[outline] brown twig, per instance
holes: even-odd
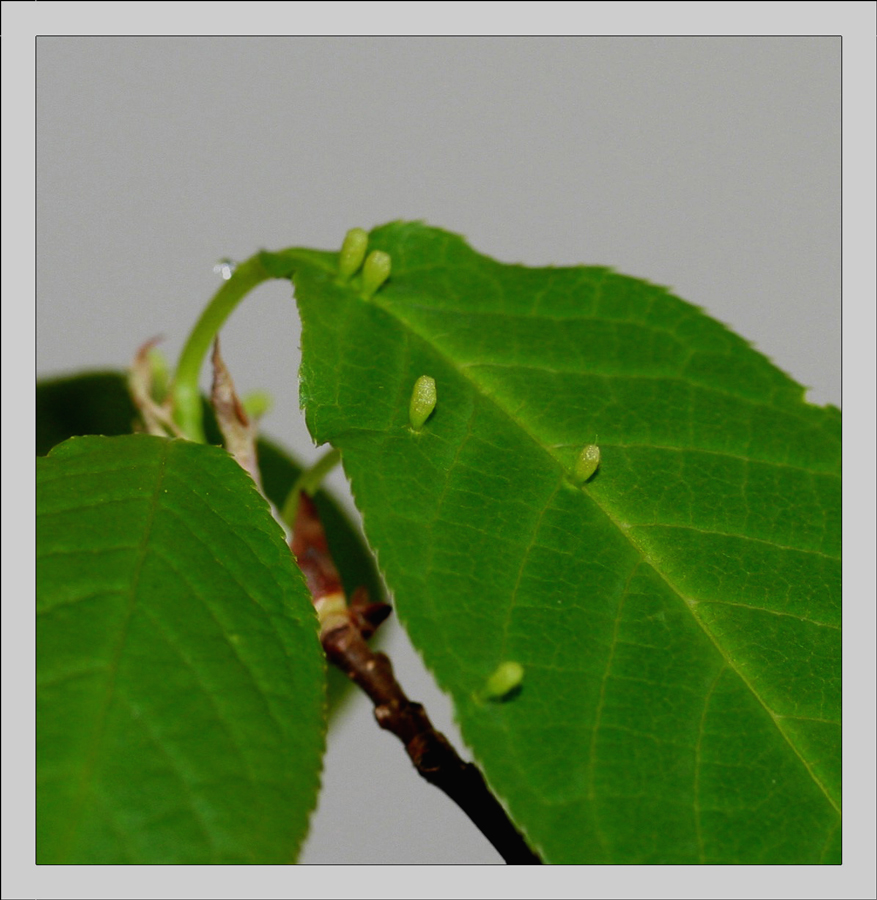
[[[328,659],[369,696],[375,706],[374,715],[379,725],[399,737],[420,775],[446,793],[470,818],[509,864],[537,864],[542,861],[526,844],[497,800],[489,790],[479,769],[461,759],[445,736],[435,729],[421,704],[409,700],[395,678],[389,658],[384,653],[372,651],[366,641],[390,612],[390,607],[382,603],[370,603],[364,589],[357,590],[347,605],[340,577],[329,552],[324,531],[313,501],[302,492],[293,529],[291,548],[311,592],[321,622],[320,639]]]

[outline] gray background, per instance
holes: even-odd
[[[220,257],[245,258],[259,249],[289,246],[338,247],[347,228],[412,217],[465,234],[475,248],[503,260],[533,265],[599,263],[668,286],[734,328],[806,387],[814,403],[840,402],[840,38],[143,38],[41,38],[37,42],[37,374],[126,365],[142,340],[163,333],[165,353],[174,360],[192,323],[219,282],[212,268]],[[321,799],[301,861],[317,863],[474,863],[500,860],[486,840],[445,797],[417,777],[398,742],[375,726],[367,701],[357,698],[330,734]],[[308,462],[319,456],[305,429],[297,404],[298,322],[288,284],[261,287],[223,331],[224,355],[242,392],[266,387],[276,400],[264,430]],[[396,624],[386,628],[385,645],[409,694],[425,703],[437,725],[460,745],[449,707]],[[329,482],[352,508],[340,471]]]

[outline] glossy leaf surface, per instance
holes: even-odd
[[[223,450],[189,442],[139,435],[72,438],[38,461],[37,542],[38,863],[281,863],[294,861],[316,801],[324,739],[324,665],[312,603],[279,528],[251,480]]]
[[[303,323],[302,401],[313,437],[338,447],[368,534],[406,629],[442,687],[452,695],[462,731],[492,785],[528,838],[549,862],[632,863],[814,863],[840,860],[840,412],[804,403],[803,389],[726,328],[662,288],[600,268],[529,268],[500,264],[473,251],[457,236],[417,224],[395,223],[372,231],[369,246],[392,257],[391,278],[370,299],[356,277],[345,283],[337,277],[337,254],[296,249],[261,257],[274,276],[292,276]],[[526,674],[519,689],[503,703],[480,703],[479,690],[506,660],[519,662]],[[409,427],[409,398],[423,372],[434,378],[439,402],[420,432]],[[600,446],[600,467],[584,486],[575,477],[576,460],[589,443]]]

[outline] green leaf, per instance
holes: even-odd
[[[457,236],[418,224],[394,223],[371,232],[369,247],[391,255],[391,276],[368,301],[358,276],[345,283],[337,275],[338,254],[291,250],[259,257],[267,272],[292,275],[303,323],[302,401],[313,437],[338,447],[371,543],[408,632],[441,686],[452,695],[463,735],[511,815],[546,861],[564,863],[808,863],[840,861],[840,411],[804,403],[803,389],[726,328],[660,287],[595,267],[533,269],[501,264],[476,253]],[[423,374],[436,380],[437,406],[419,432],[408,421],[412,388]],[[500,703],[483,703],[480,695],[492,673],[511,660],[524,672],[520,686]],[[578,460],[589,443],[600,447],[599,467],[582,486]]]
[[[37,860],[41,863],[282,863],[294,861],[316,801],[324,739],[324,665],[312,603],[279,528],[250,479],[223,449],[139,435],[72,438],[38,461],[37,528]]]
[[[55,446],[71,437],[94,434],[109,435],[129,434],[137,418],[137,412],[130,399],[123,372],[84,372],[78,375],[39,381],[36,387],[36,455],[44,456]],[[348,595],[361,586],[366,587],[374,601],[384,600],[385,592],[374,561],[358,529],[328,492],[320,489],[314,498],[327,534],[327,538]],[[269,438],[258,439],[258,455],[264,493],[278,508],[282,507],[289,491],[302,472],[302,465],[287,451]],[[210,407],[204,404],[205,427],[210,443],[221,444],[221,437]]]
[[[78,375],[40,381],[36,387],[36,442],[38,455],[45,455],[56,445],[70,437],[91,434],[114,435],[129,433],[138,415],[130,399],[123,372],[84,372]],[[373,602],[386,601],[386,593],[374,560],[359,529],[327,491],[321,489],[313,498],[326,531],[328,545],[338,568],[348,598],[358,587],[366,587]],[[257,443],[262,483],[266,495],[278,509],[282,508],[288,493],[302,472],[302,465],[270,439],[260,438]],[[331,722],[353,691],[351,682],[333,666],[327,669],[327,703]],[[210,442],[219,445],[222,440],[211,408],[205,402],[203,411],[205,431]],[[373,640],[374,646],[380,646],[383,630]]]
[[[98,434],[112,436],[130,433],[138,415],[128,393],[124,375],[117,371],[83,373],[75,376],[49,379],[38,382],[36,388],[36,454],[43,457],[56,445],[75,435]]]

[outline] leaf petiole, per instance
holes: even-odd
[[[182,432],[187,438],[202,443],[206,443],[203,425],[203,415],[198,381],[202,365],[213,340],[228,317],[246,295],[261,283],[272,277],[257,255],[237,266],[231,276],[216,293],[197,321],[180,355],[171,392],[173,400],[174,417]]]
[[[300,493],[303,492],[311,496],[317,492],[327,474],[337,465],[341,458],[341,454],[339,450],[333,448],[325,454],[311,467],[302,471],[288,494],[281,512],[281,518],[291,529],[295,522],[298,506]]]

